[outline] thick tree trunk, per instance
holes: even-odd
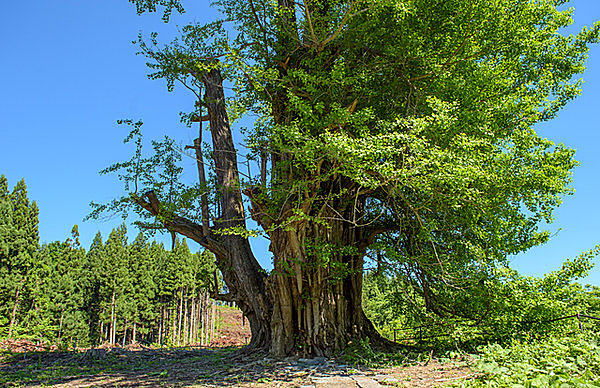
[[[343,206],[338,204],[336,214],[324,215],[325,219],[342,218],[338,221],[332,221],[327,224],[302,221],[297,223],[292,230],[277,230],[271,233],[271,248],[275,257],[275,268],[269,280],[269,294],[274,307],[271,321],[272,339],[270,349],[271,353],[282,355],[293,353],[318,356],[329,356],[345,347],[351,339],[362,338],[370,338],[377,342],[383,340],[372,324],[366,317],[362,308],[362,279],[365,235],[361,228],[353,227],[349,221],[356,210],[355,205],[344,215]]]
[[[215,252],[217,264],[230,291],[229,295],[220,298],[230,301],[235,301],[249,319],[253,332],[251,347],[263,347],[270,342],[269,318],[271,306],[266,295],[265,282],[265,274],[254,256],[247,238],[237,235],[226,234],[220,238],[220,245],[226,248],[221,252]],[[239,227],[246,228],[245,218],[237,165],[237,156],[228,120],[220,72],[216,68],[202,76],[206,90],[204,99],[208,108],[213,147],[213,156],[217,173],[217,181],[221,206],[220,218],[215,221],[215,229],[220,230]]]
[[[347,211],[339,204],[331,204],[336,211],[348,212],[345,220],[333,222],[326,226],[321,223],[305,221],[298,222],[291,231],[289,227],[270,230],[271,248],[275,258],[275,268],[268,278],[252,253],[248,239],[243,236],[221,232],[228,229],[246,227],[235,149],[226,111],[221,75],[217,68],[199,76],[205,87],[204,106],[208,109],[220,211],[208,233],[205,216],[201,225],[174,214],[163,214],[167,229],[184,235],[196,241],[215,254],[217,265],[230,292],[223,296],[214,288],[212,297],[230,302],[236,302],[248,320],[252,334],[248,349],[268,351],[275,355],[297,354],[322,356],[330,355],[344,347],[351,338],[381,338],[363,312],[361,302],[365,232],[348,221],[355,215],[357,203],[351,203]],[[155,193],[149,192],[137,201],[142,207],[156,215],[161,215],[161,206]],[[268,227],[250,188],[246,193],[252,202],[252,216],[266,231]],[[201,337],[206,344],[207,322],[202,318],[204,333]],[[330,214],[330,219],[337,219],[339,214]],[[286,208],[281,213],[292,212],[293,208]],[[326,249],[319,253],[319,245]],[[274,156],[271,163],[277,163]]]

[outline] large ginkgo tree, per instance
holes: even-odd
[[[154,153],[144,154],[139,136],[140,124],[129,122],[137,151],[132,160],[112,166],[126,182],[126,194],[110,203],[96,206],[91,216],[107,211],[135,211],[142,217],[141,226],[186,235],[214,253],[229,293],[213,289],[213,297],[236,302],[250,322],[252,333],[251,349],[264,349],[274,354],[330,355],[355,338],[382,340],[362,310],[361,297],[363,269],[366,261],[394,269],[431,314],[477,314],[477,308],[455,307],[452,295],[479,294],[494,265],[504,263],[505,257],[544,242],[549,236],[540,226],[552,220],[552,213],[569,189],[575,151],[540,137],[535,130],[578,94],[588,46],[598,41],[599,25],[569,36],[561,31],[573,21],[564,0],[219,0],[212,5],[221,11],[222,19],[203,25],[193,23],[181,28],[181,37],[168,44],[160,44],[156,35],[139,38],[140,50],[149,58],[150,78],[165,80],[169,88],[180,86],[190,90],[189,114],[183,114],[183,122],[200,127],[198,139],[187,149],[197,158],[198,184],[182,183],[181,153],[170,138],[154,144]],[[269,238],[274,267],[269,273],[259,266],[248,240],[258,232]],[[184,12],[179,0],[131,0],[140,11],[163,11],[166,22],[172,11]],[[245,116],[253,117],[252,127],[244,131],[244,144],[233,144],[231,122]],[[246,219],[252,217],[258,230],[248,230]],[[254,166],[252,174],[240,168],[245,162]],[[251,163],[239,157],[240,146]]]

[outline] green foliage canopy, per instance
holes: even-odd
[[[573,150],[539,136],[535,126],[556,116],[558,111],[579,93],[588,46],[599,41],[600,23],[568,36],[562,30],[573,22],[565,0],[432,1],[428,0],[318,0],[297,2],[261,0],[219,0],[214,3],[224,18],[205,25],[191,24],[181,28],[182,36],[169,44],[159,45],[156,34],[138,40],[142,53],[149,58],[150,79],[165,79],[170,91],[177,82],[192,91],[200,102],[181,118],[188,124],[201,114],[201,74],[218,66],[234,92],[227,101],[231,118],[256,115],[254,126],[245,132],[245,146],[253,159],[271,158],[269,175],[249,174],[244,186],[262,190],[252,199],[261,205],[263,234],[299,222],[329,224],[336,219],[323,210],[334,203],[340,208],[361,202],[361,211],[338,216],[355,228],[363,228],[373,236],[366,252],[371,259],[401,275],[400,280],[422,296],[427,309],[442,315],[454,313],[444,294],[447,288],[480,292],[487,279],[496,276],[493,267],[511,255],[547,241],[548,233],[539,225],[552,222],[553,211],[570,192],[571,170],[577,165]],[[92,217],[108,210],[126,211],[130,209],[160,225],[130,200],[149,189],[155,191],[163,207],[201,222],[199,199],[204,192],[218,192],[210,178],[206,187],[186,186],[180,182],[181,171],[161,158],[178,162],[161,148],[170,142],[155,143],[155,156],[142,157],[140,142],[133,160],[113,166],[105,171],[119,171],[128,186],[128,194],[110,204],[96,206]],[[173,9],[181,10],[179,1],[136,1],[139,13],[164,6],[166,20]],[[283,212],[292,203],[293,211]]]

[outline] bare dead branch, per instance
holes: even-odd
[[[201,116],[193,114],[191,118],[191,122],[203,122],[211,120],[209,115],[205,115]]]

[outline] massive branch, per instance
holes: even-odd
[[[141,197],[133,197],[136,203],[149,212],[160,219],[163,225],[168,231],[178,233],[191,239],[217,255],[227,255],[226,249],[218,240],[214,233],[210,232],[208,236],[204,235],[202,226],[181,216],[172,213],[166,214],[161,211],[161,205],[159,199],[154,191],[148,191]]]

